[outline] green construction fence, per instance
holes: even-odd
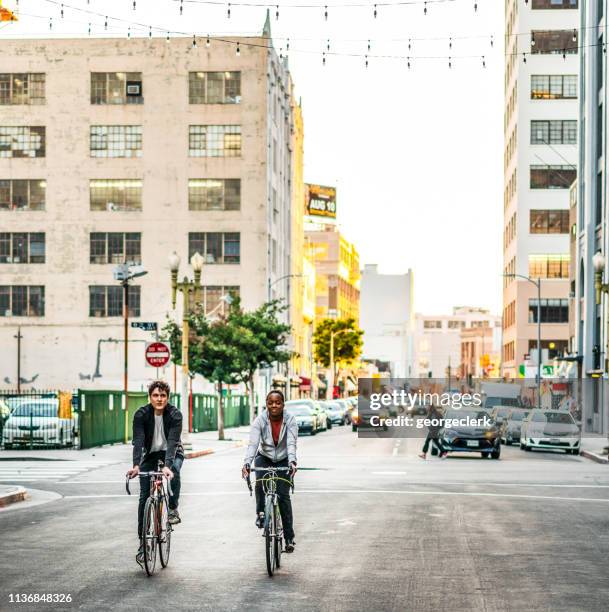
[[[127,404],[127,417],[125,417],[124,394],[120,391],[102,391],[78,390],[78,425],[81,448],[89,448],[107,444],[125,442],[125,426],[127,426],[127,439],[131,440],[133,415],[138,408],[149,402],[146,392],[130,392]],[[215,431],[218,427],[218,397],[212,395],[192,394],[192,415],[191,432]],[[228,428],[249,424],[249,405],[247,396],[237,395],[226,395],[224,399],[224,426]],[[180,409],[180,396],[172,393],[171,402]]]

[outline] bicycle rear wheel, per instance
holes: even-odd
[[[274,507],[270,498],[267,502],[265,512],[265,526],[264,530],[266,555],[267,573],[272,577],[275,571],[276,563],[274,540],[274,530],[275,524],[274,511]]]
[[[144,565],[147,575],[150,576],[154,573],[156,563],[157,533],[157,508],[154,499],[150,498],[146,501],[144,512],[143,539],[144,537]]]
[[[159,511],[158,516],[159,520],[158,539],[160,564],[164,568],[168,565],[170,552],[170,547],[172,527],[168,520],[168,503],[166,498],[162,497],[159,503]]]
[[[276,563],[276,567],[279,568],[281,567],[282,541],[283,530],[281,516],[279,509],[276,506],[274,514],[275,515],[274,544]]]

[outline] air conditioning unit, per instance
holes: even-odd
[[[138,97],[142,95],[142,86],[141,82],[135,81],[127,81],[126,88],[127,96],[131,96]]]

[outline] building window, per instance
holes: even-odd
[[[0,263],[26,264],[45,263],[45,233],[0,233]]]
[[[576,167],[568,165],[532,165],[530,168],[530,189],[566,189],[570,188],[577,175]]]
[[[0,286],[0,316],[7,317],[13,316],[36,317],[42,317],[45,313],[45,286],[22,286],[18,285],[8,286]]]
[[[240,179],[190,179],[188,183],[189,195],[189,210],[193,211],[210,210],[240,210],[241,196],[241,183]]]
[[[442,321],[440,320],[424,320],[423,323],[423,328],[426,329],[441,329],[442,327]]]
[[[0,126],[0,158],[38,158],[45,157],[45,126],[26,126],[22,127],[14,126]]]
[[[36,105],[45,104],[45,73],[15,73],[9,74],[5,73],[0,75],[0,105]]]
[[[237,104],[241,102],[241,72],[198,72],[189,72],[189,104]]]
[[[90,209],[93,211],[140,211],[142,208],[142,181],[138,179],[96,179],[90,181]]]
[[[541,299],[540,305],[541,323],[568,323],[568,299]],[[529,323],[537,323],[537,307],[538,303],[537,299],[529,299]]]
[[[577,75],[531,75],[531,99],[577,99]]]
[[[40,211],[45,209],[46,181],[34,179],[36,180],[0,180],[0,210]]]
[[[241,125],[191,125],[189,128],[189,155],[192,157],[239,157],[241,154]]]
[[[531,120],[531,144],[577,144],[577,120]]]
[[[208,314],[215,310],[215,313],[226,314],[228,310],[229,302],[226,298],[230,296],[232,298],[239,297],[240,293],[240,286],[204,286],[202,289],[202,297],[204,312]]]
[[[448,329],[460,329],[465,327],[465,321],[455,320],[449,320],[448,323]]]
[[[89,286],[89,317],[118,317],[123,315],[123,287],[120,285],[111,285],[107,286]],[[129,285],[128,289],[129,317],[140,317],[141,286]]]
[[[543,30],[541,31],[533,31],[531,34],[531,54],[578,54],[578,34],[577,30]],[[572,39],[575,35],[575,41]]]
[[[90,234],[90,264],[119,264],[124,263],[141,264],[141,233],[102,233],[96,232]]]
[[[97,158],[129,158],[142,156],[142,126],[90,126],[90,156]]]
[[[529,255],[529,276],[532,278],[569,278],[569,272],[570,254],[544,254],[542,255]]]
[[[569,233],[569,210],[530,210],[530,233],[535,234],[565,234]]]
[[[532,0],[532,10],[545,9],[578,9],[578,0]]]
[[[128,73],[122,72],[102,72],[100,73],[91,73],[91,104],[143,104],[143,99],[142,74],[139,72]]]
[[[189,235],[189,259],[197,252],[204,256],[206,263],[227,264],[236,264],[240,263],[240,233],[200,232],[191,232]]]

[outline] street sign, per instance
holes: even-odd
[[[131,327],[133,328],[137,328],[141,329],[145,331],[157,331],[157,323],[155,322],[131,322]]]
[[[169,362],[170,356],[170,349],[165,343],[159,342],[151,342],[146,347],[145,356],[147,363],[151,366],[156,368],[165,366]]]

